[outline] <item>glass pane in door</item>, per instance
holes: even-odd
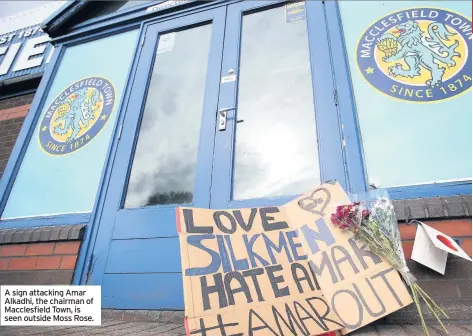
[[[242,32],[238,90],[238,102],[234,167],[233,199],[237,200],[264,197],[298,194],[309,190],[320,182],[317,141],[308,42],[307,26],[305,20],[290,23],[286,22],[285,6],[244,15],[242,25]]]
[[[197,158],[204,93],[211,34],[211,23],[188,29],[160,35],[155,63],[153,68],[131,172],[125,202],[126,209],[154,205],[191,203],[193,198],[194,177]]]

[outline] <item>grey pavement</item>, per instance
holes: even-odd
[[[100,327],[68,326],[52,327],[54,326],[16,327],[0,327],[0,336],[32,335],[39,336],[53,335],[52,336],[68,335],[72,336],[93,335],[121,336],[124,335],[149,336],[153,335],[174,336],[185,336],[185,327],[181,324],[157,322],[131,322],[109,319],[102,319],[102,324]],[[369,325],[351,334],[358,336],[422,336],[422,329],[420,325]],[[449,335],[454,336],[467,336],[472,335],[472,329],[471,325],[448,325]],[[444,335],[438,325],[429,326],[430,336],[437,336]],[[264,336],[264,332],[259,332],[257,336]]]
[[[84,326],[56,326],[14,327],[0,326],[0,336],[44,336],[48,335],[55,336],[69,335],[71,336],[94,335],[120,336],[125,335],[148,336],[152,335],[175,336],[182,336],[186,335],[185,329],[183,324],[179,324],[156,322],[131,322],[108,319],[102,319],[102,324],[100,327]]]

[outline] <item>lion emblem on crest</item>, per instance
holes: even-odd
[[[59,108],[63,111],[59,111],[59,116],[54,121],[60,125],[54,127],[53,132],[59,135],[67,134],[71,129],[72,131],[71,135],[67,138],[66,142],[69,143],[75,140],[80,130],[89,126],[90,122],[95,119],[95,112],[99,109],[98,104],[102,99],[98,90],[94,89],[82,88],[84,89],[79,90],[65,100]]]
[[[456,64],[454,57],[461,57],[460,53],[455,50],[459,44],[459,40],[454,40],[453,44],[447,46],[445,42],[450,40],[451,37],[458,34],[449,31],[443,23],[437,22],[433,22],[429,24],[427,34],[420,29],[418,22],[411,20],[396,26],[397,31],[393,31],[394,34],[400,34],[397,37],[390,33],[386,33],[379,38],[377,42],[378,49],[384,53],[383,61],[388,63],[397,61],[404,60],[407,66],[405,69],[402,64],[398,63],[394,66],[388,67],[390,76],[413,77],[420,76],[422,68],[430,72],[431,78],[426,81],[426,84],[432,87],[438,87],[442,82],[446,67],[454,67]]]
[[[59,92],[46,109],[41,121],[38,133],[39,141],[41,148],[48,154],[59,156],[68,154],[76,151],[91,143],[105,126],[107,122],[112,116],[116,99],[114,86],[108,79],[98,76],[94,76],[81,79],[72,83]]]

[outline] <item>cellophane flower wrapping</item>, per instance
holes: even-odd
[[[416,279],[412,273],[408,269],[402,246],[399,228],[395,213],[394,207],[387,191],[383,189],[376,189],[365,193],[355,194],[349,194],[351,203],[339,205],[331,216],[332,224],[342,230],[347,230],[354,234],[354,239],[390,264],[399,272],[410,289],[413,300],[416,305],[422,324],[425,335],[429,335],[428,330],[423,317],[420,301],[423,300],[430,312],[437,320],[448,334],[448,332],[440,319],[439,313],[448,318],[444,311],[427,295],[417,283]]]
[[[400,264],[398,271],[399,271],[406,283],[410,282],[414,283],[417,281],[414,275],[412,274],[407,266],[401,239],[400,231],[393,204],[388,193],[385,189],[377,189],[362,193],[349,195],[351,201],[355,203],[359,203],[364,210],[378,226],[380,231],[390,242]]]

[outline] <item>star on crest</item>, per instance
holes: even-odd
[[[47,130],[47,126],[43,126],[42,129],[42,131],[46,131]]]
[[[374,72],[374,68],[370,67],[369,67],[365,69],[366,74],[373,74]]]
[[[104,120],[107,118],[107,115],[105,114],[101,116],[101,119]]]

